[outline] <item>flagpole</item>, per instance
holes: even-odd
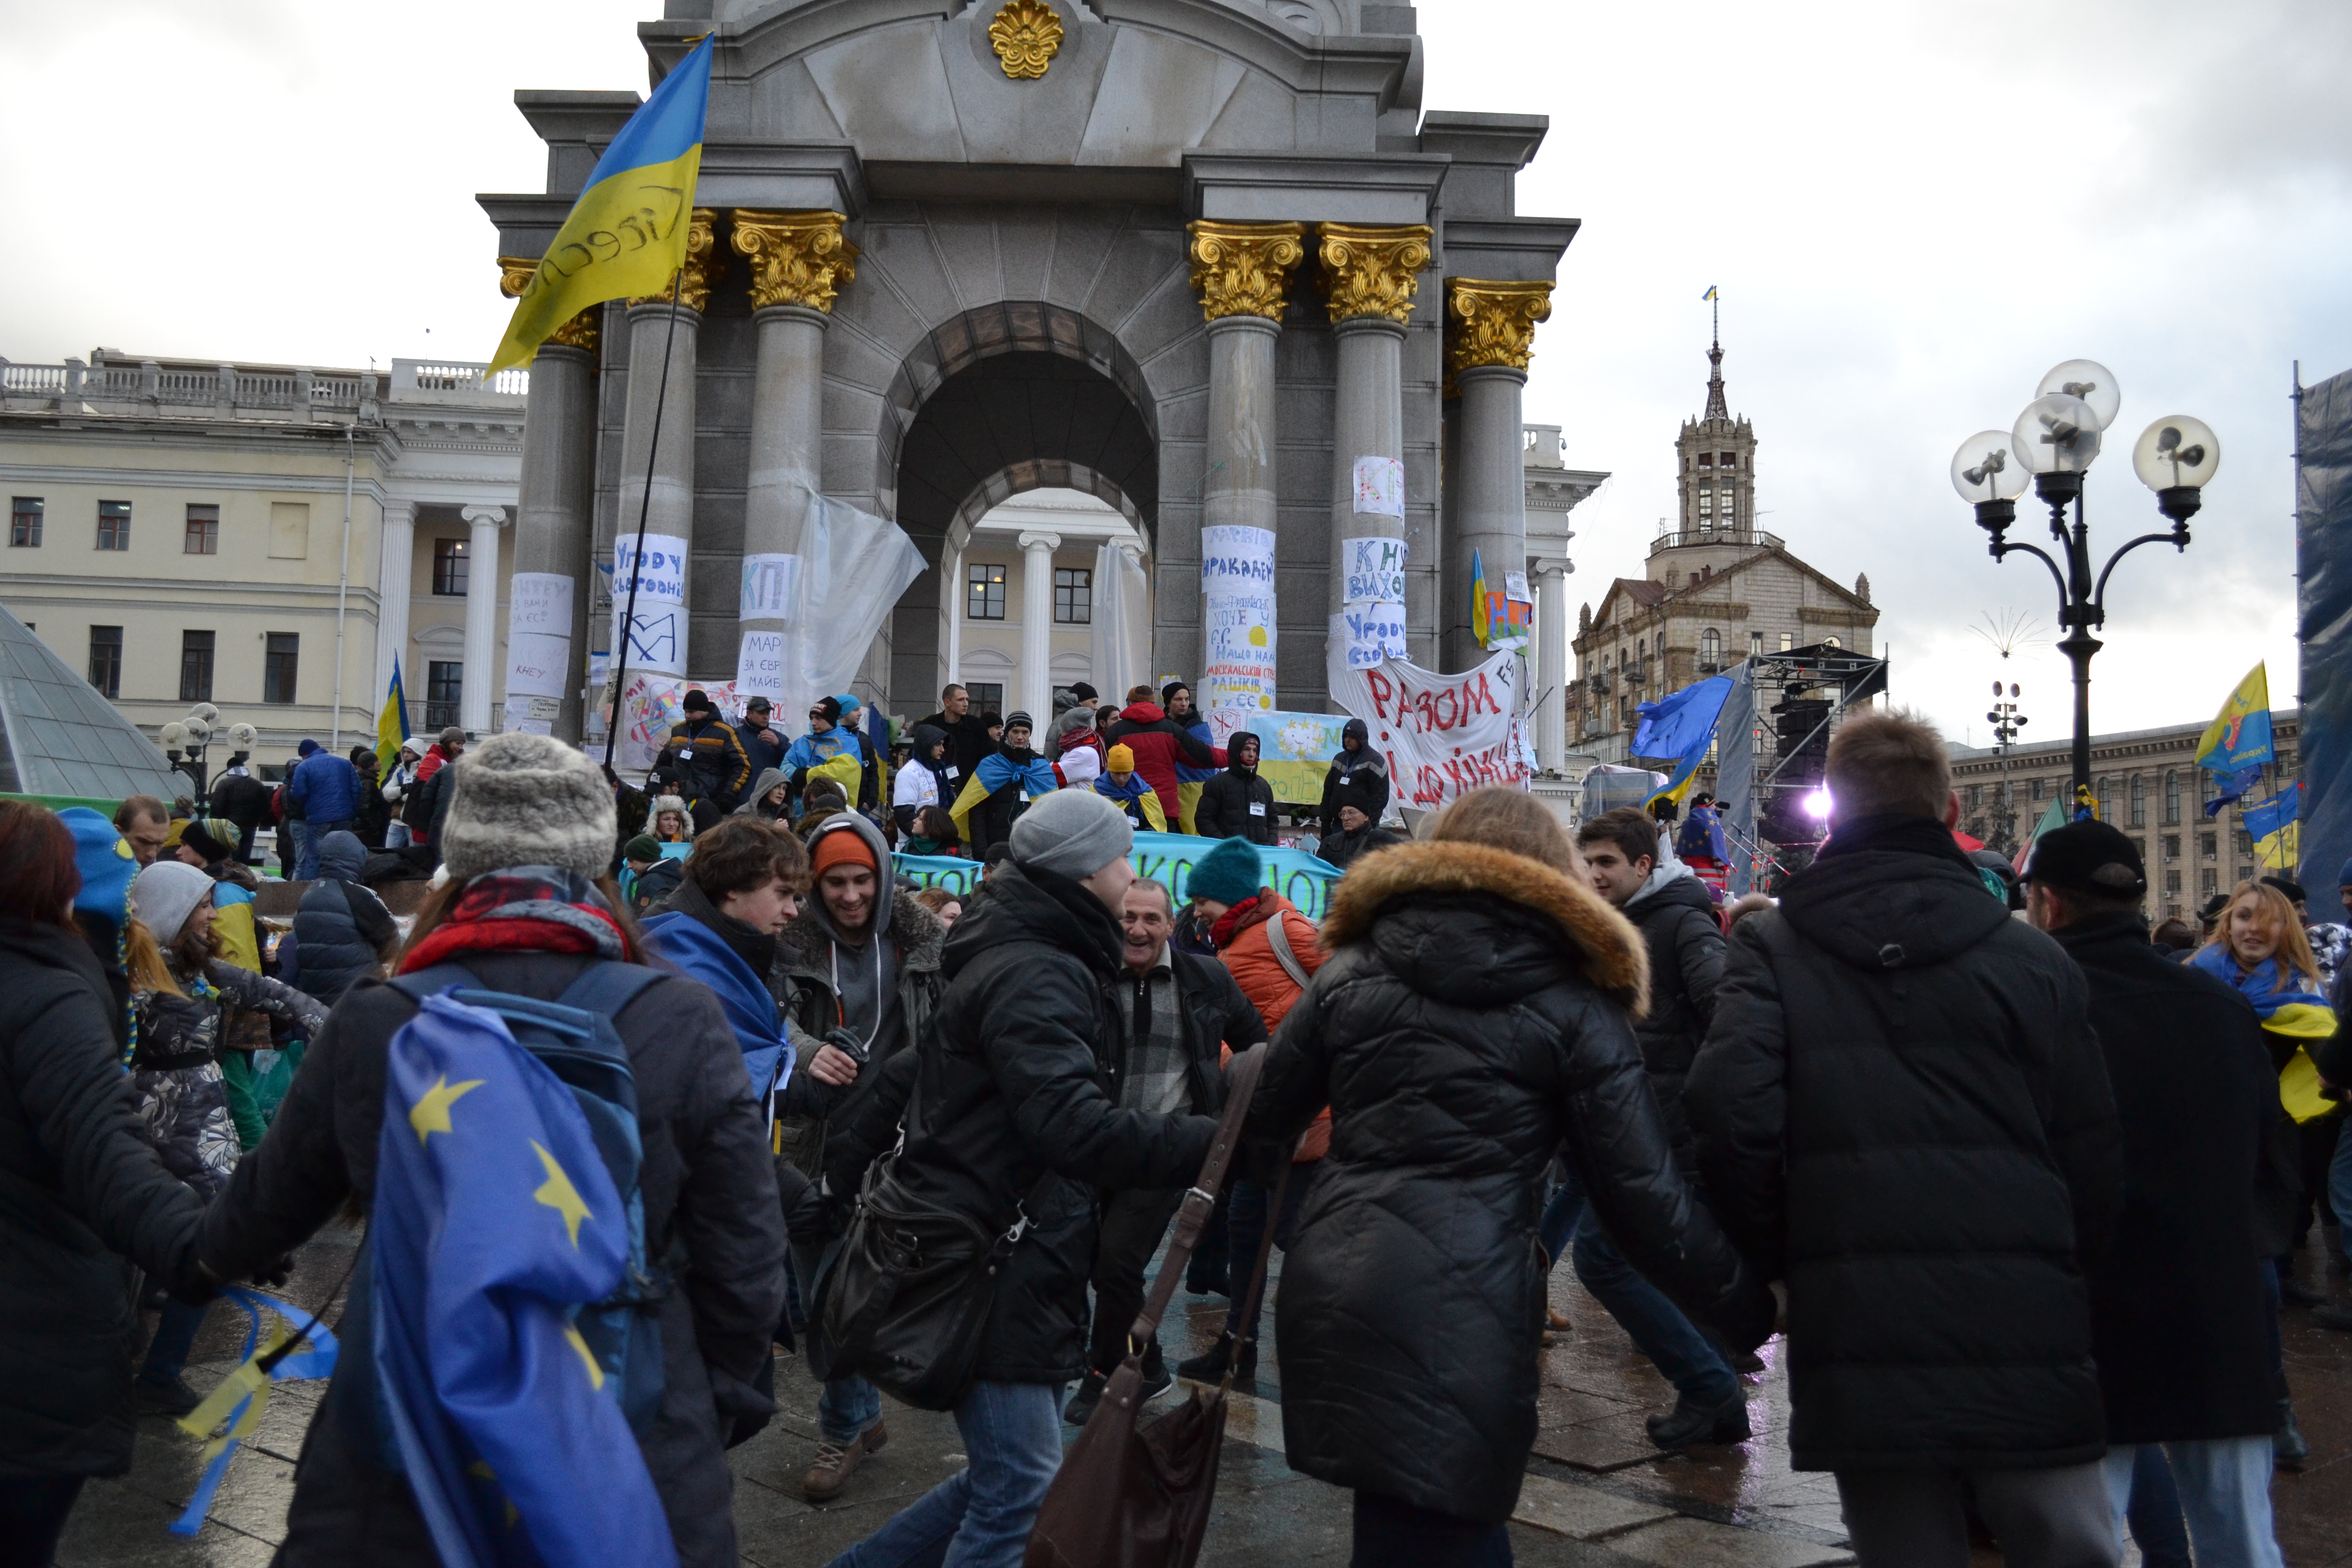
[[[614,658],[604,765],[610,771],[617,740],[628,647],[634,623],[634,607],[641,569],[657,450],[683,276],[683,261],[675,273],[653,424],[649,434],[645,480],[627,595]]]

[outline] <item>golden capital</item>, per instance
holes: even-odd
[[[1060,47],[1066,31],[1057,14],[1041,0],[1011,0],[997,12],[988,29],[989,41],[1009,79],[1042,79]]]
[[[592,305],[573,316],[551,333],[545,342],[595,354],[598,349],[602,305]],[[499,257],[500,291],[504,297],[517,298],[535,275],[540,264],[536,258]]]
[[[1528,367],[1535,325],[1550,317],[1552,283],[1504,281],[1457,278],[1447,279],[1448,370],[1455,373],[1479,367],[1505,367],[1524,371]]]
[[[854,280],[858,249],[843,235],[844,215],[831,211],[737,211],[733,215],[732,249],[751,259],[751,300],[755,310],[782,305],[802,306],[830,313],[839,289]]]
[[[706,307],[712,283],[725,272],[724,258],[715,250],[715,211],[697,207],[691,212],[685,264],[674,277],[678,279],[678,303],[699,313]],[[667,288],[657,293],[628,299],[630,307],[669,303],[670,292]]]
[[[1318,226],[1318,258],[1327,279],[1329,318],[1334,324],[1351,318],[1381,316],[1403,323],[1411,315],[1417,289],[1417,273],[1430,263],[1432,230],[1428,226],[1364,226],[1327,223]]]
[[[1284,310],[1290,273],[1305,257],[1304,226],[1297,223],[1233,223],[1201,220],[1188,225],[1191,286],[1201,295],[1204,319],[1212,321],[1233,315],[1255,315],[1279,321]]]

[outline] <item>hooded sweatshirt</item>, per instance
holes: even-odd
[[[1142,701],[1129,704],[1103,736],[1106,745],[1127,744],[1136,755],[1136,770],[1165,804],[1178,799],[1177,765],[1180,760],[1199,767],[1223,766],[1224,753],[1212,748],[1207,742],[1168,716],[1159,704]]]
[[[842,1013],[841,1023],[871,1048],[876,1040],[895,1040],[903,1024],[898,986],[899,957],[895,942],[882,939],[890,935],[896,892],[889,849],[877,827],[856,813],[843,813],[821,825],[808,841],[812,858],[824,837],[837,832],[854,832],[864,840],[877,868],[877,889],[869,920],[856,942],[847,939],[835,922],[820,890],[811,893],[804,913],[824,935],[832,949],[830,961]]]
[[[783,804],[771,807],[764,804],[768,793],[772,789],[788,784],[787,775],[779,768],[772,766],[760,771],[751,791],[734,814],[769,821],[786,820],[790,815],[789,796]]]

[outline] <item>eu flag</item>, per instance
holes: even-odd
[[[1645,760],[1672,760],[1674,763],[1667,784],[1650,797],[1654,801],[1663,796],[1679,802],[1709,752],[1717,721],[1734,683],[1732,676],[1721,674],[1673,693],[1658,702],[1638,704],[1639,723],[1629,754]]]
[[[662,1507],[614,1386],[572,1324],[578,1307],[614,1296],[623,1281],[631,1240],[626,1215],[573,1092],[516,1041],[498,1015],[434,995],[391,1042],[373,1224],[375,1353],[383,1401],[402,1459],[445,1568],[607,1563],[673,1565],[677,1557]]]

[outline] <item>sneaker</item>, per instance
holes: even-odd
[[[856,1438],[843,1446],[824,1439],[820,1442],[814,1461],[803,1479],[802,1489],[804,1500],[815,1505],[829,1502],[840,1494],[864,1458],[886,1445],[888,1437],[884,1422],[878,1418]]]
[[[1089,1370],[1084,1376],[1064,1412],[1065,1419],[1068,1424],[1083,1426],[1087,1423],[1107,1388],[1108,1379],[1104,1374]]]
[[[1165,1366],[1155,1361],[1147,1362],[1142,1369],[1142,1381],[1139,1396],[1139,1403],[1148,1402],[1168,1392],[1174,1384],[1174,1378]]]
[[[2322,1326],[2334,1330],[2352,1331],[2352,1305],[2329,1305],[2317,1308],[2312,1312],[2312,1321]]]
[[[1176,1375],[1197,1382],[1213,1383],[1223,1380],[1230,1368],[1238,1379],[1254,1378],[1257,1357],[1255,1341],[1241,1351],[1238,1364],[1234,1364],[1234,1340],[1232,1335],[1221,1333],[1210,1349],[1202,1354],[1181,1362],[1176,1368]]]
[[[2280,1425],[2274,1433],[2273,1443],[2274,1466],[2292,1470],[2300,1470],[2310,1451],[2309,1444],[2301,1432],[2290,1400],[2281,1400],[2278,1404]]]
[[[138,1406],[142,1413],[154,1414],[177,1418],[192,1413],[202,1403],[202,1396],[190,1388],[182,1376],[174,1375],[167,1381],[152,1379],[142,1375],[135,1380]]]
[[[1644,1425],[1652,1442],[1661,1450],[1676,1450],[1697,1445],[1727,1445],[1748,1440],[1752,1435],[1745,1403],[1744,1390],[1717,1404],[1701,1404],[1683,1395],[1670,1413],[1650,1415]]]

